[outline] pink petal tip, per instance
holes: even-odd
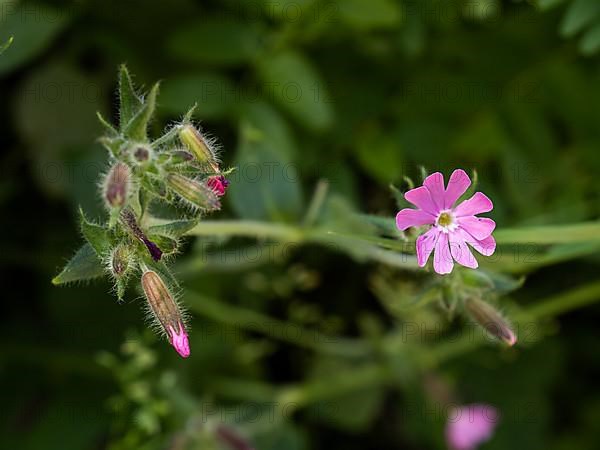
[[[189,343],[188,336],[184,329],[180,323],[179,328],[180,332],[178,334],[173,327],[169,327],[170,340],[171,344],[180,355],[184,358],[190,357],[190,348]]]

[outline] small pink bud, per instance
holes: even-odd
[[[151,311],[158,321],[165,332],[171,344],[182,357],[187,358],[190,354],[190,350],[188,336],[183,323],[182,315],[179,308],[164,282],[156,272],[149,270],[142,275],[141,283]]]
[[[517,338],[509,323],[493,306],[486,302],[476,298],[469,298],[465,303],[466,309],[475,321],[497,339],[501,340],[511,347],[517,342]]]
[[[224,195],[228,186],[229,186],[229,181],[222,175],[216,175],[208,178],[206,185],[211,189],[212,189],[215,194],[220,197]]]
[[[168,331],[169,340],[178,353],[183,357],[186,358],[190,355],[190,349],[189,345],[188,336],[184,328],[182,323],[178,323],[178,332],[170,325]]]
[[[499,414],[496,408],[485,404],[472,404],[454,408],[450,413],[447,421],[445,434],[448,447],[453,450],[476,450],[480,444],[489,440],[493,434],[499,420]]]
[[[127,165],[121,162],[117,162],[110,170],[106,176],[104,183],[103,190],[104,198],[108,206],[112,208],[119,208],[124,206],[127,200],[130,190],[131,171]]]

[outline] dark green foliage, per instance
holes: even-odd
[[[445,449],[443,431],[448,403],[488,402],[505,413],[494,439],[480,448],[547,450],[600,448],[597,423],[600,416],[598,339],[600,174],[598,51],[600,47],[600,14],[597,0],[482,1],[336,0],[112,1],[0,2],[0,160],[2,310],[1,382],[4,388],[0,448],[78,450],[230,449],[222,436],[235,436],[260,450],[357,449]],[[463,271],[446,280],[416,268],[413,232],[398,233],[392,218],[406,204],[401,194],[426,173],[441,170],[446,176],[456,167],[478,172],[479,188],[493,199],[499,249],[475,272]],[[119,227],[98,198],[98,178],[110,168],[103,145],[115,161],[132,142],[151,147],[159,165],[190,175],[173,123],[197,121],[222,141],[221,167],[233,167],[222,211],[205,220],[173,200],[158,169],[128,159],[137,181],[130,201],[145,233],[165,250],[165,261],[154,262],[142,243]],[[145,329],[138,304],[138,265],[142,263],[159,273],[190,311],[192,357],[183,361]],[[520,342],[508,350],[466,321],[460,303],[470,295],[493,304],[512,322]],[[122,278],[105,282],[116,247],[131,264]],[[314,189],[321,179],[328,180],[327,189]],[[75,256],[57,276],[69,253]]]

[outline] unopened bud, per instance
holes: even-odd
[[[517,338],[509,323],[493,306],[488,303],[476,298],[471,298],[465,301],[466,309],[474,320],[487,331],[496,338],[506,343],[507,345],[512,346],[517,342]]]
[[[223,175],[215,175],[210,177],[209,177],[206,184],[218,197],[225,195],[226,190],[230,183]]]
[[[145,234],[141,229],[138,224],[135,215],[130,209],[126,209],[121,212],[121,218],[122,222],[126,225],[128,230],[141,242],[145,245],[149,252],[153,260],[159,262],[162,256],[162,252],[160,248],[153,242],[149,240]]]
[[[118,245],[112,252],[110,262],[110,269],[112,274],[117,278],[124,276],[127,272],[129,268],[130,264],[130,254],[127,248],[122,245]]]
[[[220,203],[217,196],[212,189],[200,182],[175,173],[173,173],[168,175],[166,179],[168,187],[178,194],[182,198],[194,206],[206,210],[215,210],[220,208]]]
[[[183,150],[176,150],[171,152],[171,162],[175,164],[179,164],[188,162],[193,160],[194,159],[194,155],[187,151]]]
[[[185,124],[180,128],[179,135],[180,139],[183,143],[193,154],[200,163],[209,164],[217,173],[218,171],[217,157],[212,147],[212,143],[208,140],[191,124]]]
[[[131,172],[128,166],[121,162],[117,162],[110,170],[106,176],[104,183],[103,190],[104,198],[108,206],[114,208],[119,208],[124,206],[130,192]]]
[[[187,358],[190,354],[190,350],[188,336],[184,326],[182,315],[179,308],[164,282],[156,272],[150,270],[143,273],[141,280],[142,287],[150,309],[167,335],[169,342],[182,357]]]

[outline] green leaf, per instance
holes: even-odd
[[[309,448],[306,435],[301,429],[288,422],[284,422],[274,427],[273,426],[267,427],[264,426],[258,427],[258,431],[253,439],[254,447],[263,450],[306,450]],[[264,414],[265,418],[269,415]]]
[[[399,142],[392,134],[383,132],[377,129],[368,129],[358,135],[355,148],[355,153],[361,164],[369,174],[379,181],[386,184],[390,182],[399,180],[399,175],[403,173],[402,158]]]
[[[255,24],[212,18],[205,18],[200,21],[191,23],[187,26],[179,27],[177,32],[168,39],[168,51],[174,56],[187,63],[199,62],[203,64],[228,65],[236,65],[248,62],[255,58],[261,50],[260,31]]]
[[[118,131],[104,118],[100,112],[96,113],[98,119],[101,124],[105,129],[105,130],[111,137],[115,137],[118,136]]]
[[[600,14],[600,2],[596,0],[574,0],[567,10],[560,27],[560,31],[563,36],[573,36],[595,20],[594,19]]]
[[[65,9],[59,10],[38,4],[23,3],[10,13],[7,9],[11,6],[7,2],[5,6],[7,10],[0,15],[0,41],[5,42],[10,36],[15,37],[10,52],[4,53],[0,59],[0,75],[4,75],[17,69],[43,52],[66,25],[68,21],[68,16]]]
[[[228,192],[228,198],[232,203],[234,209],[241,217],[249,219],[268,219],[278,221],[295,220],[299,218],[302,210],[302,198],[300,185],[301,181],[296,166],[276,151],[268,137],[261,134],[260,136],[244,136],[237,153],[237,158],[234,165],[238,168],[231,177],[231,185]],[[251,133],[247,129],[246,134]]]
[[[307,59],[299,53],[285,50],[262,58],[258,61],[257,69],[269,96],[304,126],[315,131],[324,130],[332,125],[334,115],[332,107],[332,101],[329,96],[327,87],[320,75]]]
[[[105,273],[100,261],[94,249],[88,244],[84,244],[62,270],[60,274],[53,278],[52,282],[55,286],[78,281],[85,281],[103,276]]]
[[[194,227],[198,222],[198,220],[178,220],[158,225],[150,226],[147,231],[152,234],[156,234],[169,237],[178,237],[182,236]]]
[[[565,0],[538,0],[537,5],[538,6],[540,10],[544,11],[555,7],[565,2]]]
[[[152,242],[158,246],[163,253],[164,256],[172,255],[176,253],[178,249],[178,242],[174,239],[170,237],[162,235],[150,234],[148,237]]]
[[[579,44],[579,48],[582,53],[586,55],[591,55],[597,52],[600,48],[600,23],[598,23],[590,28],[583,36]]]
[[[361,0],[345,0],[336,3],[340,20],[348,25],[358,29],[387,28],[397,26],[402,22],[403,16],[399,4],[391,0],[371,0],[367,1]]]
[[[198,106],[194,112],[203,119],[212,118],[222,118],[228,114],[233,104],[240,101],[240,93],[228,78],[216,73],[209,73],[199,74],[198,73],[167,79],[161,89],[161,97],[160,108],[168,113],[176,115],[184,114],[194,102],[198,102]]]
[[[241,107],[239,113],[242,118],[256,129],[261,131],[264,136],[267,136],[275,149],[286,158],[293,160],[298,152],[297,145],[295,138],[289,124],[279,111],[272,104],[261,100],[261,101],[245,103]]]
[[[133,140],[144,142],[148,142],[147,131],[148,125],[153,115],[156,105],[156,98],[158,94],[159,83],[156,83],[152,88],[147,97],[142,107],[131,119],[125,126],[122,131],[125,136]]]
[[[4,44],[0,45],[0,55],[11,45],[13,41],[13,37],[11,36]]]
[[[134,116],[143,106],[143,101],[137,94],[133,85],[132,79],[126,66],[124,64],[120,66],[119,73],[119,97],[120,107],[119,111],[121,130],[124,130],[125,126],[129,123]]]
[[[108,230],[102,226],[88,221],[82,209],[79,210],[80,218],[80,225],[82,233],[87,241],[92,247],[98,256],[101,257],[110,249],[110,241],[108,235]]]
[[[380,386],[356,390],[350,393],[333,397],[322,403],[318,403],[315,407],[318,412],[316,417],[323,422],[345,430],[351,430],[358,431],[367,429],[375,419],[384,399],[384,389]],[[341,359],[329,357],[319,357],[311,374],[311,379],[318,380],[325,378],[329,378],[336,373],[350,372],[354,370],[354,366]]]

